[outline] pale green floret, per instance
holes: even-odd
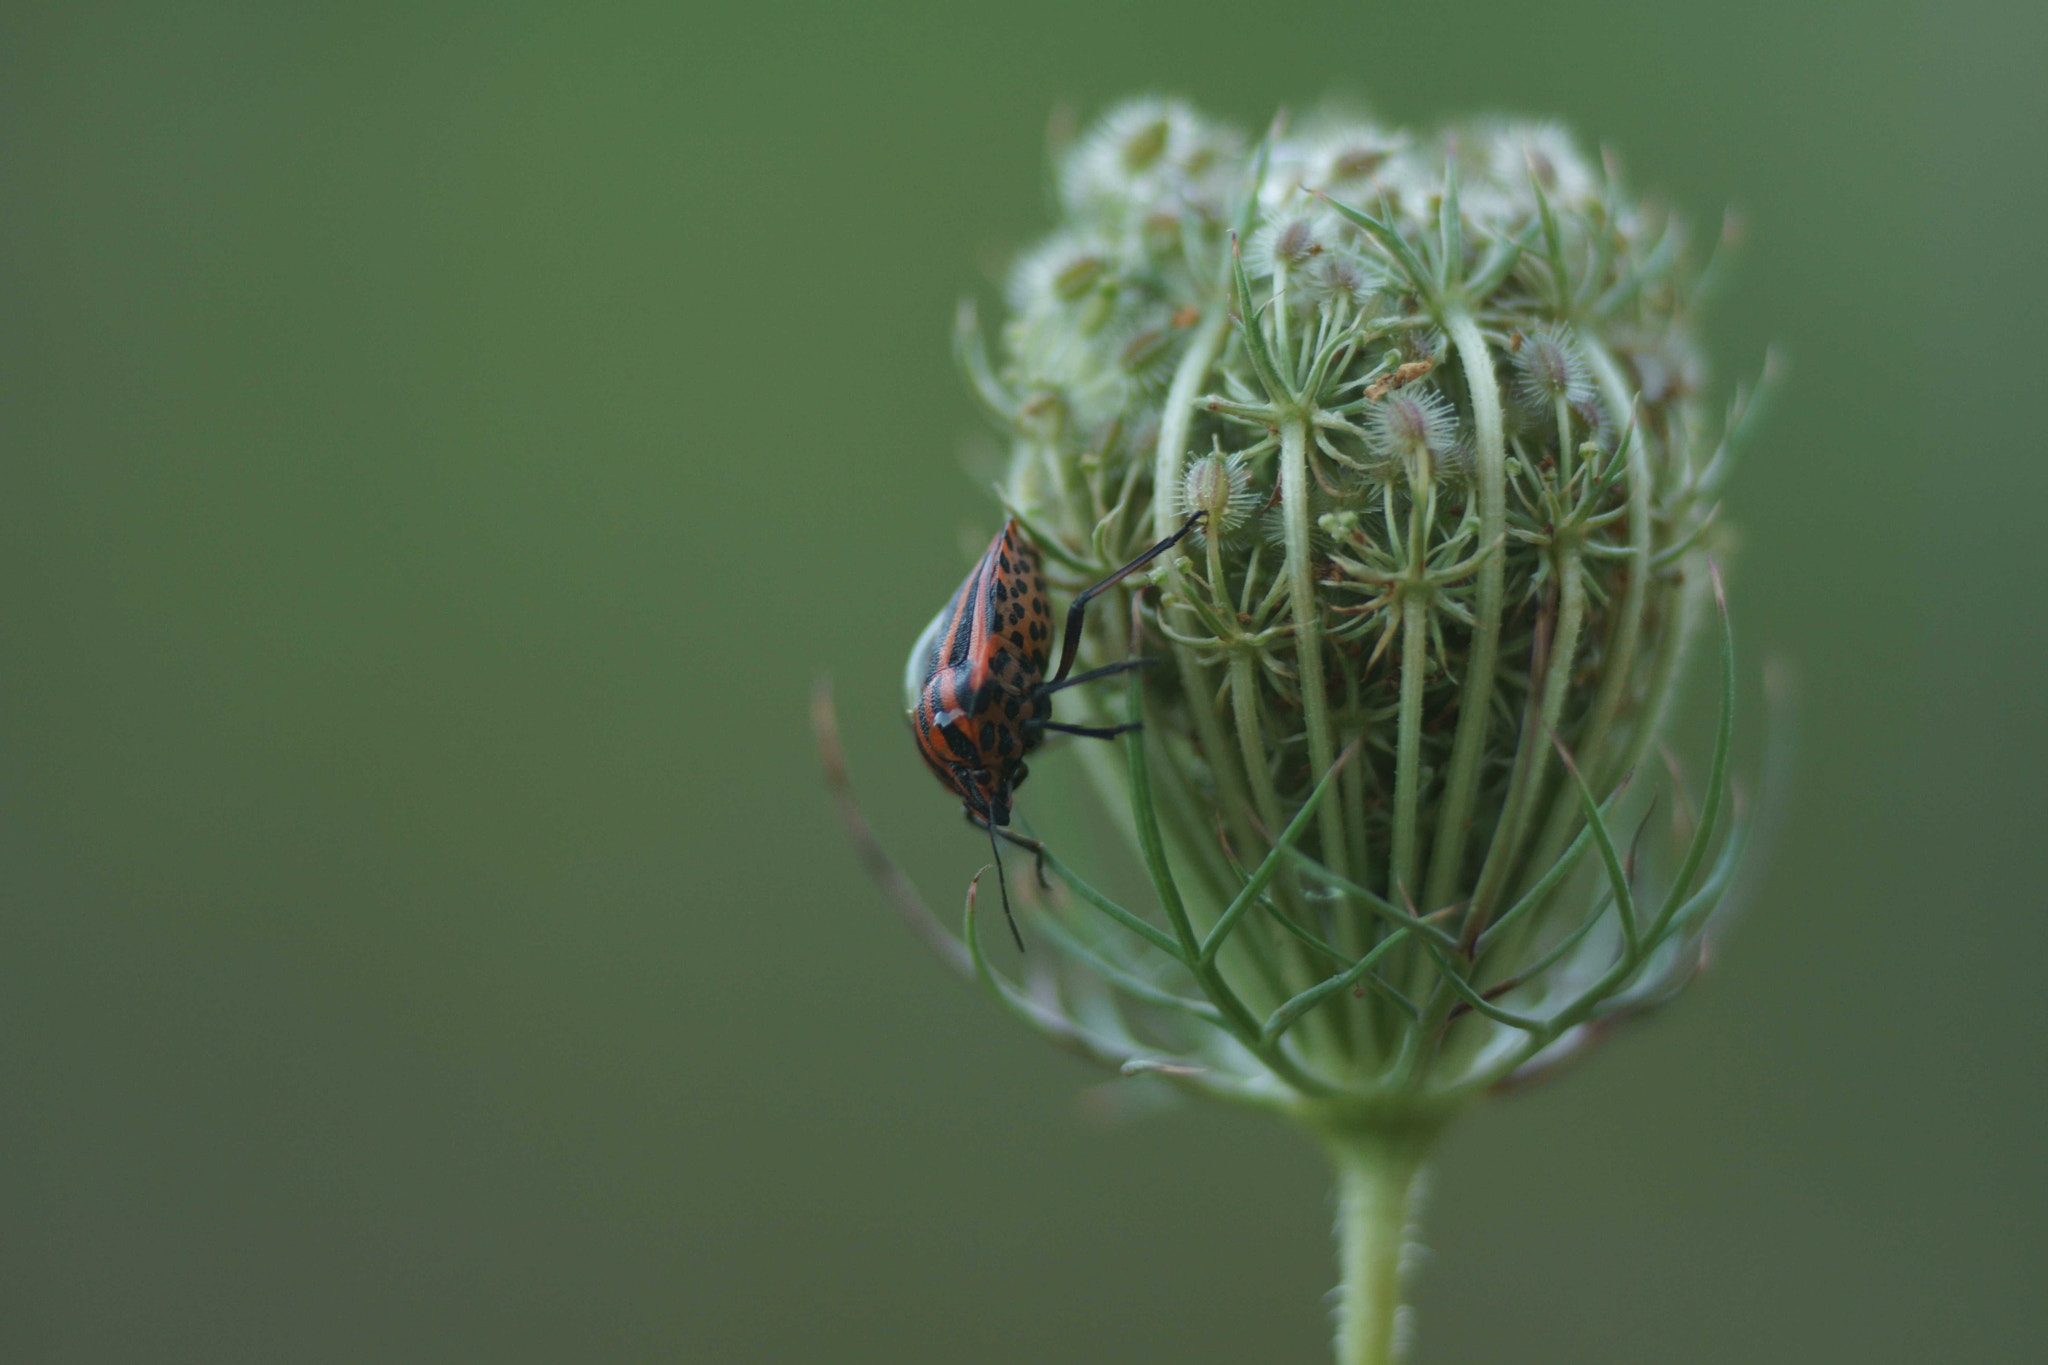
[[[1183,512],[1201,511],[1205,518],[1193,533],[1199,545],[1212,535],[1226,542],[1247,524],[1260,502],[1260,495],[1253,490],[1251,469],[1242,454],[1215,452],[1191,462],[1182,480],[1180,507]]]
[[[1299,138],[1290,139],[1274,166],[1281,175],[1292,175],[1303,187],[1341,197],[1355,191],[1370,191],[1379,172],[1411,141],[1405,131],[1384,129],[1367,121],[1337,119],[1310,125]]]
[[[1459,418],[1449,399],[1434,389],[1416,385],[1388,394],[1369,408],[1364,422],[1366,447],[1380,460],[1376,472],[1382,481],[1414,485],[1432,482],[1437,467],[1457,448],[1459,441]]]
[[[1243,139],[1236,130],[1206,119],[1181,100],[1144,98],[1128,102],[1112,110],[1066,154],[1059,178],[1061,200],[1072,220],[1093,222],[1122,232],[1143,227],[1147,218],[1157,214],[1171,218],[1224,212],[1243,159]]]
[[[1267,277],[1284,275],[1298,278],[1310,269],[1329,247],[1335,230],[1335,223],[1318,221],[1315,215],[1305,212],[1289,214],[1268,223],[1254,233],[1245,252],[1247,268]]]
[[[1592,208],[1600,201],[1600,176],[1580,153],[1569,132],[1559,124],[1546,122],[1501,122],[1488,127],[1480,142],[1486,149],[1488,174],[1495,184],[1518,189],[1533,180],[1552,203],[1571,211]]]
[[[1521,379],[1521,395],[1539,409],[1547,409],[1558,401],[1580,404],[1592,401],[1595,393],[1584,356],[1569,325],[1555,322],[1543,322],[1514,350],[1514,362]]]
[[[1346,251],[1326,252],[1304,278],[1305,298],[1318,308],[1334,312],[1347,311],[1355,315],[1366,313],[1389,284],[1388,278],[1378,267],[1359,256]]]

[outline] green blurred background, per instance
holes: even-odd
[[[1773,868],[1728,954],[1682,1007],[1560,1083],[1467,1120],[1440,1161],[1420,1293],[1422,1362],[2038,1360],[2044,1305],[2044,673],[2042,272],[2045,13],[2037,4],[1285,4],[794,5],[740,6],[9,6],[0,17],[0,909],[0,1358],[9,1361],[1322,1361],[1331,1268],[1325,1176],[1306,1142],[1253,1116],[1185,1110],[1105,1124],[1096,1076],[1030,1038],[926,957],[858,874],[818,782],[803,710],[813,674],[836,675],[856,775],[882,834],[944,905],[986,855],[912,755],[896,712],[899,659],[994,517],[968,466],[981,427],[946,351],[952,305],[1046,223],[1044,127],[1059,103],[1089,113],[1132,89],[1178,90],[1252,126],[1331,91],[1365,92],[1401,122],[1493,107],[1564,116],[1709,227],[1729,200],[1748,212],[1753,241],[1712,328],[1724,380],[1784,341],[1795,378],[1738,480],[1737,624],[1747,659],[1787,655],[1804,675],[1798,798]],[[1048,760],[1039,811],[1074,790]]]

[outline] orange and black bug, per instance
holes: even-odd
[[[1135,723],[1108,727],[1069,726],[1052,720],[1052,695],[1062,689],[1144,665],[1145,660],[1127,660],[1068,677],[1079,644],[1087,602],[1178,543],[1202,518],[1197,511],[1178,530],[1075,597],[1066,614],[1058,669],[1047,679],[1052,616],[1036,550],[1013,518],[1007,522],[947,605],[936,615],[911,652],[905,682],[911,723],[921,756],[942,783],[962,799],[968,822],[988,831],[1010,930],[1020,949],[1023,945],[1009,906],[996,837],[1042,856],[1042,844],[1008,830],[1013,793],[1029,774],[1024,757],[1050,732],[1107,739],[1138,727]]]

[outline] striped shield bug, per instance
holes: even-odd
[[[1007,922],[1019,949],[1024,946],[1009,905],[997,837],[1042,857],[1043,845],[1008,829],[1014,792],[1028,774],[1025,757],[1050,732],[1105,740],[1139,727],[1134,723],[1099,728],[1066,724],[1052,720],[1052,695],[1063,689],[1141,666],[1149,661],[1135,658],[1071,676],[1088,602],[1178,543],[1204,516],[1198,510],[1174,532],[1074,598],[1066,614],[1058,668],[1047,678],[1052,618],[1037,551],[1014,518],[1008,520],[962,584],[921,635],[908,660],[905,682],[910,721],[921,756],[943,785],[961,798],[967,820],[990,835]]]

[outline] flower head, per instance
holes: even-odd
[[[1676,221],[1640,207],[1607,158],[1597,170],[1556,125],[1492,121],[1425,136],[1335,116],[1258,146],[1175,100],[1141,99],[1114,108],[1061,162],[1061,224],[1014,268],[1000,357],[991,361],[970,315],[960,337],[964,367],[1013,442],[1003,497],[1040,552],[1055,589],[1121,600],[1089,618],[1070,682],[1007,698],[1016,719],[1058,690],[1057,730],[1121,740],[1125,759],[1088,770],[1128,828],[1154,888],[1152,902],[1120,906],[1056,856],[1031,988],[1010,984],[983,956],[971,896],[961,940],[918,918],[951,960],[987,983],[1036,1028],[1110,1065],[1287,1112],[1325,1136],[1350,1182],[1361,1150],[1411,1152],[1476,1094],[1542,1073],[1671,998],[1696,970],[1743,845],[1728,777],[1735,664],[1708,551],[1732,433],[1706,445],[1693,271]],[[1703,781],[1671,802],[1677,823],[1651,822],[1646,758],[1662,746],[1670,699],[1717,614],[1721,705]],[[912,656],[912,682],[927,679],[938,647],[928,634]]]
[[[1596,847],[1649,799],[1623,781],[1654,742],[1708,590],[1703,534],[1715,503],[1692,403],[1700,385],[1683,238],[1552,124],[1492,121],[1425,136],[1350,117],[1316,118],[1258,148],[1178,100],[1146,98],[1118,106],[1075,143],[1059,170],[1064,222],[1015,268],[1003,359],[971,366],[1015,439],[1006,493],[1076,589],[1202,512],[1201,528],[1140,576],[1140,634],[1127,612],[1101,611],[1082,643],[1082,670],[1149,653],[1140,689],[1151,800],[1175,812],[1158,846],[1190,923],[1218,940],[1207,953],[1086,930],[1093,954],[1222,1012],[1207,1026],[1133,997],[1121,1006],[1133,1045],[1173,1053],[1209,1087],[1299,1101],[1432,1104],[1548,1063],[1689,962],[1714,897],[1699,860],[1725,846],[1726,786],[1713,791],[1674,853],[1642,852],[1634,883],[1614,885]],[[1062,692],[1061,715],[1097,729],[1140,718],[1112,693]],[[1144,798],[1114,766],[1097,766],[1115,803]],[[1264,863],[1256,909],[1243,907],[1244,874]]]
[[[1108,901],[1066,864],[1047,861],[1074,896],[1044,912],[1064,967],[1035,989],[1032,1018],[1124,1066],[1164,1065],[1187,1084],[1321,1116],[1438,1117],[1479,1091],[1555,1064],[1618,1020],[1658,1004],[1691,970],[1735,860],[1723,717],[1708,781],[1671,839],[1633,838],[1654,784],[1627,780],[1659,741],[1668,702],[1710,609],[1707,534],[1726,460],[1699,446],[1701,370],[1683,235],[1551,125],[1494,121],[1423,136],[1348,117],[1316,118],[1257,147],[1178,100],[1143,98],[1117,107],[1072,146],[1059,169],[1063,221],[1014,268],[1000,358],[985,357],[978,328],[962,334],[968,372],[1014,442],[1004,495],[1042,551],[1055,590],[1076,591],[1155,547],[1081,636],[1080,674],[1149,656],[1128,686],[1061,689],[1059,722],[1106,734],[1143,719],[1127,763],[1092,767],[1112,803],[1130,807],[1159,905],[1096,914]]]

